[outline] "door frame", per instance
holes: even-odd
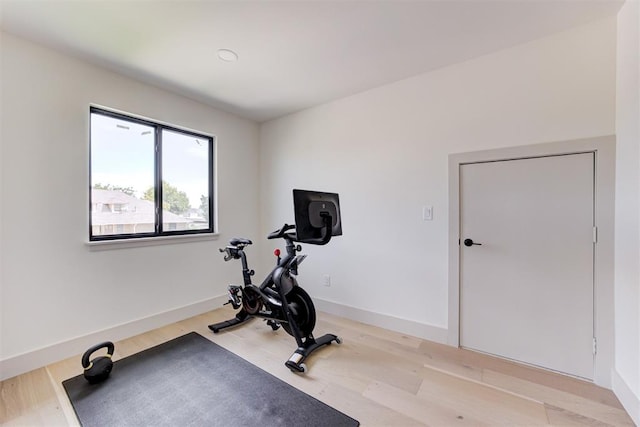
[[[459,348],[460,342],[460,234],[460,165],[480,162],[501,161],[567,154],[594,153],[595,158],[594,207],[594,218],[597,229],[597,242],[594,248],[594,333],[597,343],[597,351],[594,358],[594,383],[611,389],[612,383],[611,374],[614,361],[614,253],[615,135],[600,137],[520,146],[451,154],[449,156],[449,236],[448,263],[449,267],[448,292],[448,344]]]

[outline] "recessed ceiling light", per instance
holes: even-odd
[[[238,60],[238,56],[237,53],[229,49],[218,49],[217,53],[219,58],[224,61],[229,62],[234,62]]]

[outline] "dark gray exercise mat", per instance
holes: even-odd
[[[83,426],[320,426],[358,426],[359,422],[293,387],[196,333],[192,332],[185,335],[115,362],[111,376],[102,384],[90,385],[81,375],[64,381],[63,385],[78,417]]]

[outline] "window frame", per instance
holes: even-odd
[[[89,112],[89,195],[89,243],[104,242],[118,242],[129,241],[165,239],[172,236],[192,236],[215,235],[216,231],[215,179],[216,174],[215,165],[215,155],[216,137],[210,134],[173,125],[97,106],[90,105]],[[93,205],[92,188],[94,184],[92,172],[92,131],[91,126],[93,113],[116,119],[152,127],[154,134],[154,202],[155,211],[154,218],[154,231],[141,233],[128,233],[101,235],[93,235]],[[188,230],[176,230],[164,229],[163,219],[162,180],[162,139],[163,131],[174,132],[207,141],[208,155],[207,163],[208,167],[208,227],[204,228]]]

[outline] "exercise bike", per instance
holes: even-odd
[[[268,239],[284,239],[286,254],[282,254],[278,248],[273,252],[277,259],[275,268],[270,272],[259,286],[252,284],[251,277],[255,274],[254,270],[249,269],[245,249],[253,241],[243,238],[233,238],[225,248],[219,250],[225,254],[224,260],[240,259],[242,265],[243,285],[228,285],[229,300],[226,304],[231,304],[234,309],[239,309],[234,318],[208,326],[214,333],[241,324],[254,317],[263,318],[274,331],[281,327],[296,340],[297,348],[285,364],[292,372],[303,373],[307,372],[306,359],[312,352],[335,341],[338,345],[343,341],[335,334],[326,334],[316,339],[313,335],[316,319],[315,307],[308,293],[299,286],[296,278],[299,266],[307,256],[298,254],[302,249],[298,243],[321,245],[327,244],[333,236],[342,235],[338,198],[336,193],[324,193],[301,190],[293,190],[296,225],[285,224],[279,229],[269,234]]]

